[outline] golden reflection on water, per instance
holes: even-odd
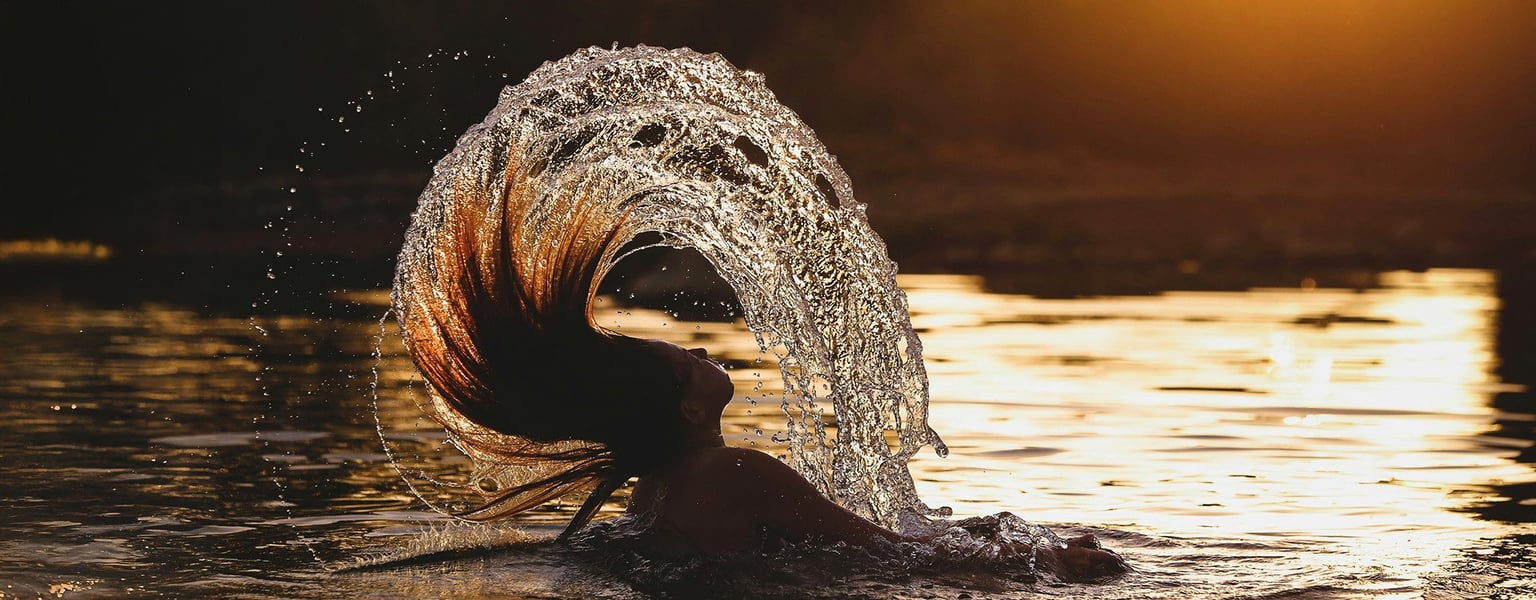
[[[1530,466],[1511,459],[1529,440],[1502,440],[1488,435],[1499,413],[1490,407],[1491,395],[1510,388],[1494,376],[1494,320],[1499,309],[1493,274],[1486,271],[1432,270],[1424,273],[1384,273],[1378,287],[1362,290],[1299,286],[1245,292],[1169,292],[1150,296],[1046,299],[986,292],[981,279],[967,276],[904,275],[913,324],[922,337],[932,390],[931,421],[953,451],[946,460],[923,452],[910,464],[923,498],[932,506],[951,506],[958,517],[1010,511],[1040,523],[1080,523],[1161,537],[1231,543],[1232,540],[1263,540],[1269,549],[1294,549],[1280,555],[1265,552],[1264,579],[1305,573],[1377,573],[1384,583],[1413,589],[1480,538],[1509,534],[1508,526],[1479,519],[1468,509],[1499,498],[1494,486],[1536,481]],[[727,442],[780,454],[772,435],[784,426],[775,350],[763,353],[739,319],[735,323],[681,321],[661,311],[622,306],[612,298],[602,298],[595,313],[601,325],[638,337],[662,337],[683,345],[705,347],[731,368],[738,399],[726,411]],[[462,482],[468,468],[408,403],[381,402],[386,432],[393,433],[408,467],[439,481],[418,488],[437,501],[466,502]],[[386,352],[380,369],[383,390],[408,390],[416,375],[400,353]],[[1180,553],[1197,552],[1205,541],[1161,558],[1129,556],[1149,568],[1182,561]],[[560,521],[564,512],[530,513],[525,522]]]
[[[987,293],[978,277],[902,276],[933,384],[932,422],[953,450],[947,460],[922,452],[911,465],[925,501],[965,516],[1009,511],[1039,522],[1089,524],[1166,539],[1193,540],[1183,547],[1139,546],[1133,537],[1110,540],[1145,571],[1186,568],[1204,545],[1262,540],[1250,582],[1306,572],[1382,572],[1410,582],[1483,539],[1531,531],[1528,527],[1476,519],[1471,509],[1497,499],[1500,487],[1535,482],[1531,466],[1512,459],[1532,441],[1491,436],[1495,419],[1521,419],[1490,407],[1493,395],[1519,389],[1494,377],[1495,281],[1488,271],[1384,273],[1378,287],[1361,291],[1312,287],[1059,300]],[[0,331],[10,351],[0,354],[1,394],[0,454],[25,458],[0,464],[21,499],[12,506],[11,555],[60,552],[49,568],[71,574],[79,563],[127,571],[210,555],[267,562],[269,555],[220,545],[255,537],[274,547],[303,548],[313,534],[329,559],[369,548],[443,518],[419,505],[381,448],[374,418],[415,490],[440,505],[473,501],[467,461],[414,405],[424,391],[391,321],[377,322],[388,304],[386,291],[364,291],[335,298],[356,310],[335,317],[302,313],[257,316],[150,303],[122,307],[17,301],[0,307]],[[603,298],[596,311],[599,323],[628,334],[705,347],[730,368],[737,390],[724,427],[728,443],[780,452],[772,437],[785,424],[774,348],[763,354],[741,322],[691,322]],[[529,513],[518,522],[557,522],[569,517],[570,506]],[[1176,574],[1219,581],[1233,574],[1218,566],[1205,575]]]
[[[108,246],[87,241],[64,241],[53,238],[9,240],[0,240],[0,263],[29,261],[74,262],[90,262],[106,260],[112,256],[112,250]]]
[[[1359,540],[1359,546],[1428,556],[1495,528],[1463,510],[1497,496],[1490,484],[1535,481],[1530,468],[1508,459],[1520,448],[1492,449],[1490,394],[1504,388],[1493,376],[1493,320],[1499,308],[1491,272],[1434,270],[1383,275],[1380,287],[1361,291],[1323,288],[1258,289],[1245,292],[1171,292],[1154,296],[1054,299],[986,293],[977,277],[922,275],[901,277],[924,348],[933,389],[932,422],[953,451],[947,460],[924,452],[911,465],[927,503],[952,507],[961,516],[1010,511],[1041,521],[1107,525],[1168,535],[1338,537]],[[732,367],[738,397],[727,412],[727,442],[775,451],[772,435],[784,424],[776,396],[783,391],[772,352],[762,354],[741,323],[679,321],[664,312],[620,306],[605,297],[596,312],[601,324],[629,335],[666,338],[684,345],[705,347]],[[383,414],[389,430],[431,432],[433,426],[399,405]],[[381,373],[387,389],[415,378],[407,359],[387,355]]]
[[[1492,376],[1494,322],[1498,306],[1491,272],[1434,270],[1423,273],[1387,273],[1379,289],[1259,289],[1244,293],[1169,293],[1153,296],[1052,300],[982,293],[979,280],[965,277],[906,277],[909,294],[914,326],[922,329],[932,383],[934,424],[954,451],[947,461],[923,455],[911,463],[925,499],[971,516],[1006,509],[1037,520],[1114,525],[1177,535],[1351,538],[1356,560],[1426,560],[1498,528],[1462,510],[1498,497],[1491,484],[1536,481],[1529,467],[1509,460],[1525,442],[1492,449],[1490,396],[1504,387]]]

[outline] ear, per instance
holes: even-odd
[[[703,424],[708,417],[700,406],[689,398],[685,398],[680,404],[680,409],[685,420],[696,425]]]

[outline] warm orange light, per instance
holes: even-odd
[[[964,279],[903,277],[916,322],[934,327],[924,337],[934,396],[932,422],[953,449],[948,460],[919,455],[912,465],[924,497],[966,516],[1006,509],[1043,521],[1107,524],[1189,535],[1334,536],[1349,538],[1354,559],[1428,570],[1427,555],[1443,555],[1493,526],[1456,509],[1492,496],[1491,490],[1469,493],[1481,481],[1536,481],[1529,468],[1486,452],[1478,439],[1491,426],[1486,396],[1491,388],[1493,281],[1488,272],[1436,270],[1421,274],[1387,274],[1381,290],[1285,289],[1068,300],[995,295],[954,285]]]
[[[87,241],[63,241],[52,238],[0,241],[0,261],[6,262],[23,261],[97,261],[110,258],[112,251],[107,246]]]

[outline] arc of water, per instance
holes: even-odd
[[[849,179],[811,130],[768,90],[761,75],[736,69],[720,56],[642,46],[619,50],[590,48],[540,67],[523,82],[504,90],[494,111],[460,138],[454,151],[438,163],[415,216],[402,257],[401,276],[433,267],[427,247],[449,211],[454,185],[498,186],[506,165],[520,165],[537,196],[509,210],[530,224],[529,233],[567,226],[577,202],[621,229],[616,245],[606,255],[610,268],[618,247],[645,232],[660,232],[664,244],[695,249],[708,259],[740,298],[746,321],[764,350],[781,345],[788,354],[781,357],[791,465],[831,497],[861,515],[896,528],[901,511],[923,511],[905,462],[926,444],[945,454],[943,443],[927,424],[928,390],[921,345],[908,320],[906,298],[895,282],[896,268],[854,197]]]

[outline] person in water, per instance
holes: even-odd
[[[668,361],[683,388],[678,410],[686,423],[687,451],[671,466],[640,476],[632,493],[627,513],[648,527],[656,544],[669,550],[713,555],[761,549],[769,537],[794,543],[837,544],[876,549],[915,540],[879,526],[828,500],[787,464],[754,449],[725,446],[720,428],[723,411],[733,395],[733,384],[721,365],[711,361],[705,348],[685,349],[662,340],[647,340],[648,347]],[[1124,563],[1116,554],[1103,550],[1095,538],[1089,535],[1069,540],[1065,548],[1039,548],[1046,567],[1073,577],[1093,577],[1125,571]]]
[[[614,492],[635,479],[628,510],[632,521],[650,532],[659,553],[727,554],[752,551],[778,540],[802,544],[845,544],[874,549],[910,541],[837,505],[783,462],[755,450],[726,447],[720,436],[720,415],[734,393],[729,377],[702,350],[621,335],[597,325],[592,314],[596,290],[624,248],[641,234],[713,228],[740,214],[779,222],[762,233],[789,245],[825,238],[851,243],[827,251],[814,277],[837,278],[858,264],[831,259],[880,254],[860,251],[839,224],[861,210],[841,195],[843,175],[807,126],[767,92],[760,75],[737,70],[720,56],[639,46],[625,50],[590,48],[541,67],[522,84],[503,90],[495,110],[461,137],[454,151],[437,163],[407,233],[391,298],[406,346],[432,392],[422,407],[476,463],[476,486],[491,495],[483,505],[460,515],[477,521],[505,517],[575,494],[587,494],[562,536],[579,531]],[[1085,537],[1060,547],[1039,548],[1047,563],[1080,575],[1119,568],[1119,558]],[[696,216],[670,213],[673,204],[691,206]]]
[[[460,516],[477,521],[503,518],[588,489],[592,490],[561,536],[579,531],[616,490],[637,477],[627,512],[653,535],[660,553],[716,555],[751,551],[772,540],[806,544],[843,544],[876,549],[911,540],[862,518],[826,498],[788,465],[760,451],[725,446],[720,433],[721,416],[734,391],[729,375],[701,349],[688,350],[664,341],[632,338],[596,326],[591,313],[596,287],[612,258],[619,228],[583,226],[604,220],[575,211],[572,227],[541,227],[507,215],[508,207],[521,194],[530,193],[515,163],[493,191],[473,185],[455,186],[452,197],[416,215],[397,274],[393,298],[407,347],[434,394],[429,411],[475,459],[522,471],[521,483],[499,491],[483,505]],[[1039,548],[1044,564],[1071,578],[1123,571],[1125,563],[1086,536],[1059,548]]]

